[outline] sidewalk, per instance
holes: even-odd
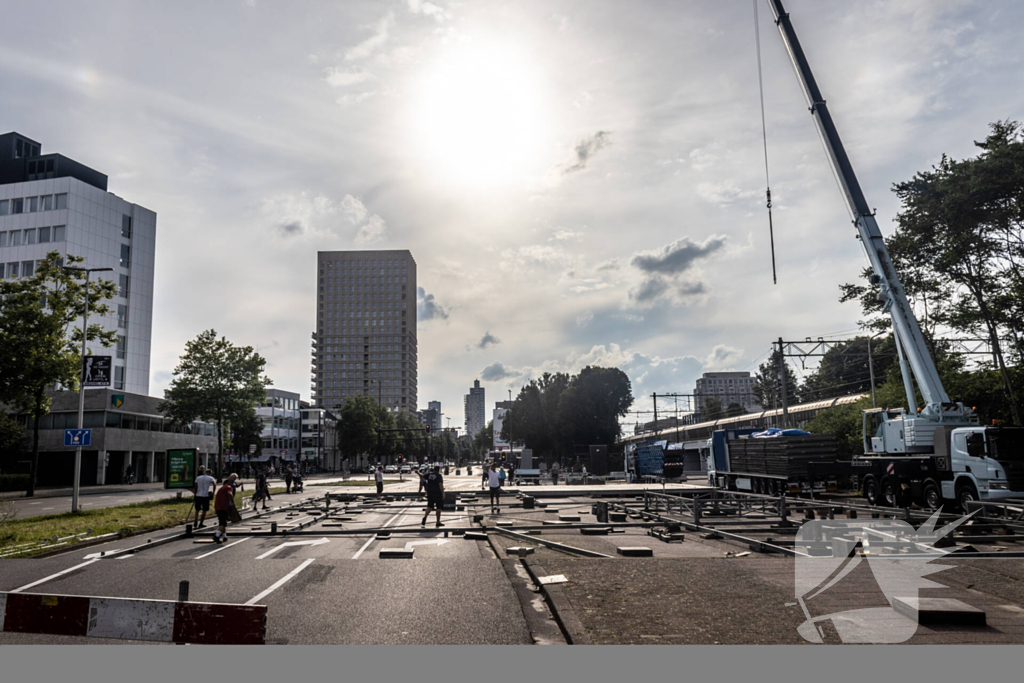
[[[157,491],[164,490],[164,482],[153,482],[128,485],[122,484],[80,487],[79,496],[119,494],[146,491]],[[73,490],[71,486],[55,488],[36,488],[34,498],[51,498],[72,496]],[[329,473],[321,473],[316,475],[305,475],[304,481],[338,478],[340,481],[340,476]],[[19,499],[25,497],[25,491],[0,492],[0,499]],[[240,479],[246,491],[255,489],[255,479]],[[267,481],[271,486],[284,485],[284,479],[276,476]],[[190,493],[190,489],[166,488],[168,493],[179,491]]]

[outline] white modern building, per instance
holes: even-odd
[[[511,444],[501,439],[500,434],[505,416],[508,411],[513,405],[513,401],[498,401],[495,405],[492,415],[493,425],[493,450],[511,450]]]
[[[84,257],[83,268],[113,268],[112,272],[94,274],[118,285],[117,295],[108,303],[112,313],[102,318],[90,316],[90,321],[104,324],[107,329],[116,330],[119,340],[115,348],[104,348],[99,343],[88,345],[92,354],[113,356],[113,389],[143,395],[149,394],[156,218],[155,212],[127,201],[107,191],[107,176],[59,154],[41,154],[41,144],[15,132],[0,135],[0,278],[30,277],[36,264],[52,251]]]
[[[301,408],[299,394],[269,387],[266,391],[266,398],[263,405],[257,407],[257,414],[263,423],[261,456],[260,460],[275,462],[282,465],[287,462],[295,462],[298,458],[300,450]]]
[[[695,397],[697,411],[703,411],[707,399],[713,397],[720,402],[723,409],[728,407],[732,403],[741,404],[749,413],[761,410],[752,392],[754,380],[748,372],[708,372],[696,380]]]
[[[367,396],[377,400],[393,412],[417,412],[417,357],[416,264],[409,250],[362,250],[358,251],[318,251],[316,327],[313,338],[311,401],[313,405],[339,410],[349,396]]]
[[[478,432],[486,426],[485,414],[485,389],[480,386],[479,380],[475,380],[474,385],[464,397],[465,425],[467,435],[471,438],[475,436]]]
[[[337,447],[337,420],[335,415],[327,409],[316,407],[312,407],[303,400],[300,404],[301,414],[301,447],[300,460],[305,468],[313,466],[325,471],[335,472],[343,469]]]

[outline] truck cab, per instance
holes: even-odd
[[[1024,428],[996,426],[972,426],[937,430],[935,441],[936,470],[948,470],[952,475],[941,482],[943,498],[956,500],[965,511],[966,503],[977,500],[994,500],[1015,497],[1024,497]]]

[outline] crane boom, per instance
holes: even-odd
[[[781,36],[792,61],[818,130],[840,183],[844,196],[855,219],[856,228],[874,273],[874,280],[879,285],[885,311],[891,315],[898,346],[901,350],[901,367],[912,415],[916,402],[908,370],[912,370],[925,402],[921,417],[942,420],[944,416],[963,415],[963,405],[950,403],[915,316],[894,267],[874,215],[868,205],[824,99],[821,94],[787,13],[780,0],[769,0]]]

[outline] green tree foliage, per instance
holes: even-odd
[[[84,273],[64,269],[64,256],[53,250],[37,264],[32,276],[0,281],[0,402],[31,415],[33,427],[31,465],[27,496],[33,496],[38,469],[39,427],[42,417],[49,413],[50,401],[45,388],[57,384],[70,389],[78,389],[81,361],[80,353],[82,337],[81,325],[74,325],[83,318],[87,300],[91,319],[98,320],[111,311],[104,302],[114,296],[117,287],[111,282],[103,280],[90,281],[87,292]],[[87,339],[109,347],[116,341],[116,332],[105,330],[100,323],[92,323],[86,332]],[[75,267],[84,261],[83,257],[67,255],[67,266]]]
[[[363,396],[355,396],[346,399],[339,413],[338,438],[339,442],[339,448],[345,457],[353,459],[364,453],[375,453],[377,445],[378,415],[376,400]]]
[[[720,399],[712,396],[705,399],[703,408],[701,412],[701,421],[712,421],[721,419],[725,417],[725,409]]]
[[[938,165],[893,188],[902,203],[896,232],[886,240],[896,268],[917,308],[925,307],[923,328],[939,324],[963,335],[987,337],[992,347],[991,367],[998,372],[1006,401],[1017,424],[1022,420],[1018,399],[1021,387],[1011,366],[1024,364],[1024,190],[1024,137],[1020,123],[1008,121],[991,124],[989,137],[975,145],[981,150],[977,157],[957,161],[943,155]],[[844,285],[841,300],[860,299],[864,313],[878,314],[879,308],[874,285]],[[876,324],[885,326],[889,322],[876,317]]]
[[[229,419],[230,429],[230,443],[232,448],[244,458],[250,456],[250,446],[255,446],[255,450],[251,452],[251,457],[259,457],[262,451],[262,434],[263,424],[261,419],[254,410],[244,410],[239,414],[234,415]]]
[[[737,417],[746,414],[747,412],[746,408],[742,405],[736,402],[732,402],[725,408],[725,417]]]
[[[823,400],[840,396],[863,393],[870,393],[870,372],[868,354],[868,336],[859,336],[848,342],[837,345],[826,352],[816,370],[807,377],[800,390],[800,401],[805,402]],[[891,367],[897,362],[896,353],[892,334],[882,338],[871,340],[871,351],[876,387],[885,380]]]
[[[862,437],[862,411],[871,407],[870,398],[862,398],[857,403],[837,406],[821,412],[813,419],[803,426],[805,430],[817,435],[834,435],[837,439],[838,453],[840,458],[847,458],[864,452]]]
[[[779,379],[780,366],[785,372],[788,405],[795,405],[799,399],[798,386],[796,378],[789,365],[780,359],[777,353],[773,353],[770,359],[760,365],[758,371],[755,375],[751,391],[758,404],[766,410],[782,409],[781,386]]]
[[[422,461],[426,454],[426,440],[428,436],[424,426],[409,412],[399,412],[395,418],[395,429],[405,430],[398,433],[398,452],[405,456],[407,462]]]
[[[478,457],[485,457],[493,447],[493,421],[488,421],[486,425],[473,437],[473,448]]]
[[[244,421],[250,414],[255,415],[255,407],[265,400],[266,388],[273,383],[263,373],[266,361],[250,347],[237,347],[224,337],[218,339],[215,330],[209,329],[187,343],[159,409],[180,425],[187,424],[195,420],[212,421],[217,425],[218,441],[217,478],[221,478],[224,467],[223,444],[231,420]]]
[[[12,467],[22,454],[25,449],[24,427],[12,415],[0,409],[0,473],[13,473]]]
[[[619,419],[626,415],[633,401],[629,379],[620,369],[587,366],[575,377],[565,373],[547,373],[522,388],[505,417],[500,436],[504,441],[524,444],[533,450],[536,457],[543,457],[550,463],[572,454],[573,444],[615,443],[621,434]]]

